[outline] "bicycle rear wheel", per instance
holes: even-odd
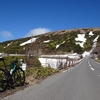
[[[21,68],[17,68],[12,74],[12,78],[15,85],[16,86],[20,86],[24,85],[25,81],[25,73]]]
[[[0,69],[0,92],[2,92],[6,90],[7,86],[7,81],[5,73],[5,70],[4,69]]]

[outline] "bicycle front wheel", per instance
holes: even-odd
[[[15,85],[16,86],[20,86],[24,85],[25,81],[25,73],[21,68],[17,68],[12,74],[12,78]]]
[[[7,86],[7,81],[5,73],[5,70],[1,69],[0,70],[0,92],[2,92],[6,90]]]

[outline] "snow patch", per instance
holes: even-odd
[[[59,48],[60,45],[56,45],[56,49]]]
[[[86,42],[86,38],[84,38],[85,36],[85,34],[78,34],[78,38],[75,38],[76,42],[76,44],[79,44],[82,48],[85,42]],[[78,42],[79,41],[81,42]]]
[[[100,37],[98,36],[92,41],[94,42],[91,50],[90,51],[91,54],[92,52],[95,48],[97,44],[97,39]]]
[[[93,41],[93,42],[97,42],[97,40],[99,37],[98,35]]]
[[[74,64],[70,61],[68,61],[67,57],[70,58],[75,59],[79,59],[80,57],[81,56],[76,53],[73,54],[70,54],[66,55],[68,54],[64,55],[42,55],[41,58],[38,58],[41,63],[42,66],[45,67],[51,67],[55,69],[57,69],[61,64],[62,67],[67,66],[70,64]],[[74,63],[78,63],[76,62],[78,61],[74,62]]]
[[[61,64],[64,64],[66,61],[66,59],[61,59],[49,58],[39,58],[39,60],[41,63],[43,67],[49,67],[50,66],[52,68],[57,69],[61,62],[63,63]],[[64,65],[62,65],[62,66],[63,66]]]
[[[82,55],[83,57],[91,55],[90,54],[90,52],[85,51]]]
[[[44,43],[47,43],[51,41],[52,40],[46,40],[48,41],[44,41]]]
[[[92,31],[90,31],[89,34],[89,36],[93,36],[94,35]]]
[[[85,51],[82,55],[83,57],[87,56],[91,56],[90,55],[95,48],[97,44],[97,39],[99,38],[99,34],[93,41],[94,42],[92,48],[89,52]]]
[[[6,44],[8,45],[3,48],[5,48],[11,45],[13,43],[11,42],[12,43]]]
[[[23,46],[27,44],[35,42],[37,38],[31,38],[31,39],[19,45],[22,46]]]
[[[65,43],[65,41],[64,41],[60,44],[56,45],[56,49],[60,47],[60,45]]]

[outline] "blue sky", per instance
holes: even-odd
[[[100,0],[0,0],[0,42],[1,42],[25,37],[33,35],[32,36],[40,34],[51,31],[64,30],[80,28],[87,28],[96,27],[100,27]]]

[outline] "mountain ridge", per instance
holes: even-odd
[[[0,50],[1,54],[3,52],[10,54],[13,53],[24,54],[30,52],[31,54],[35,54],[37,52],[40,54],[60,54],[72,52],[80,53],[80,54],[91,49],[93,44],[93,40],[99,35],[100,35],[100,28],[80,28],[78,29],[62,30],[51,32],[49,32],[47,33],[34,36],[31,37],[21,38],[14,40],[5,41],[1,43],[0,44]],[[82,47],[78,44],[82,42],[83,41],[77,41],[74,39],[78,38],[78,34],[85,34],[84,38],[86,38],[86,42],[84,43],[84,47]],[[31,43],[31,42],[25,45],[21,46],[19,45],[31,39],[33,38],[37,38],[36,41],[35,41]],[[93,32],[94,35],[93,36],[89,36],[89,33],[90,31]],[[98,44],[100,43],[100,36],[97,41],[97,45]],[[59,46],[57,49],[57,45]],[[98,48],[98,52],[100,51]]]

